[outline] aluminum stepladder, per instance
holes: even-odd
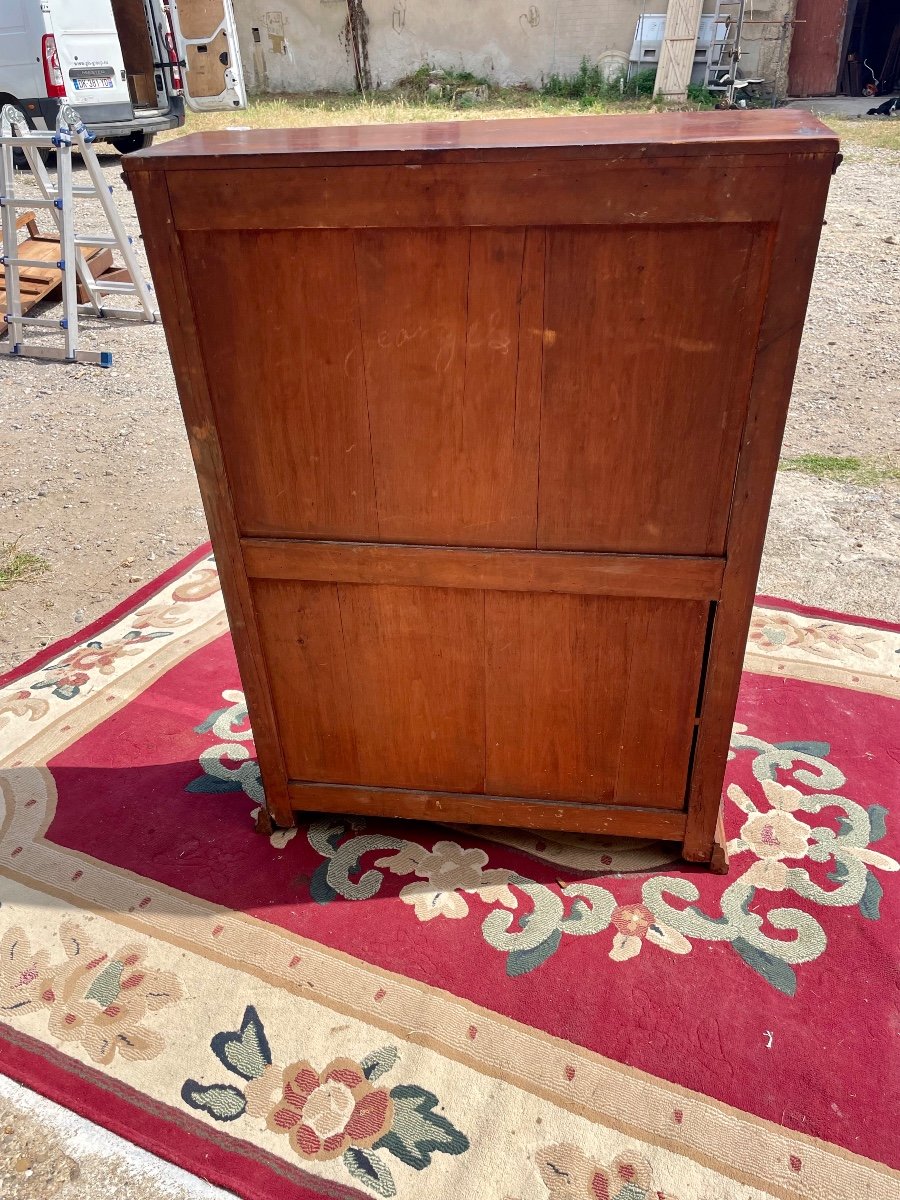
[[[0,110],[0,219],[2,223],[3,253],[0,259],[6,271],[7,311],[4,318],[8,332],[6,342],[0,342],[0,351],[9,355],[112,366],[112,352],[80,349],[78,345],[81,315],[154,323],[160,318],[152,303],[152,290],[143,273],[92,146],[93,136],[70,105],[60,105],[55,134],[31,131],[23,114],[10,104]],[[24,316],[21,310],[19,267],[47,268],[48,262],[17,257],[16,208],[49,210],[59,232],[60,258],[55,265],[61,271],[63,318]],[[80,247],[110,246],[119,250],[132,281],[105,282],[94,279]],[[75,229],[75,200],[79,198],[99,199],[111,236],[79,235]],[[21,150],[41,197],[16,196],[14,192],[15,152]],[[28,327],[63,330],[64,346],[53,346],[25,340]],[[92,183],[86,187],[73,184],[72,151],[78,148]],[[116,293],[136,295],[140,308],[116,308],[103,304],[103,296]],[[56,187],[39,151],[56,151]],[[88,303],[78,303],[78,283],[88,297]]]

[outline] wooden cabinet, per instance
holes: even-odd
[[[541,119],[189,135],[124,160],[150,257],[245,684],[271,819],[286,826],[296,810],[328,810],[653,836],[682,841],[687,859],[709,861],[757,571],[836,140],[805,111]]]

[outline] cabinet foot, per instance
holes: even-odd
[[[728,873],[729,867],[729,861],[721,807],[720,809],[716,825],[712,856],[709,863],[711,873],[723,875]]]
[[[263,805],[257,810],[255,824],[255,832],[270,837],[276,828],[266,807]]]

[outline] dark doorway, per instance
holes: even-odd
[[[847,30],[845,36],[845,67],[840,80],[840,90],[846,94],[861,95],[867,87],[876,95],[887,95],[900,90],[900,14],[896,0],[857,0],[848,13]]]
[[[897,0],[797,0],[789,69],[789,94],[797,96],[830,95],[840,92],[849,95],[862,95],[867,84],[877,88],[875,94],[885,95],[897,90],[900,83],[900,11]]]

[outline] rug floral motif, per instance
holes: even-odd
[[[263,839],[248,820],[264,798],[214,565],[205,549],[80,637],[51,650],[0,688],[0,1070],[248,1200],[353,1200],[375,1196],[422,1200],[844,1200],[895,1200],[900,1195],[896,1023],[890,997],[897,966],[900,748],[900,630],[769,602],[755,611],[723,802],[731,870],[724,879],[676,862],[673,846],[645,841],[317,815]]]
[[[768,922],[780,936],[770,936],[752,905],[756,892],[787,893],[830,908],[856,908],[867,920],[878,921],[883,887],[876,872],[900,870],[897,860],[871,847],[885,837],[887,809],[878,803],[865,806],[840,793],[847,779],[829,760],[827,743],[770,743],[749,734],[745,725],[735,725],[730,756],[750,754],[755,788],[753,799],[736,783],[727,787],[727,800],[745,815],[736,836],[727,843],[737,877],[722,894],[717,912],[703,912],[697,887],[689,880],[660,874],[643,881],[640,903],[620,904],[611,888],[581,881],[553,888],[512,871],[490,867],[486,851],[441,838],[428,844],[367,832],[361,819],[311,820],[305,832],[310,845],[322,860],[308,884],[312,898],[321,906],[337,899],[367,901],[378,895],[387,874],[412,879],[398,893],[420,922],[467,919],[489,907],[479,929],[486,943],[506,956],[506,972],[511,978],[533,971],[558,951],[564,937],[590,937],[605,933],[608,957],[619,964],[637,956],[647,943],[676,956],[687,955],[696,941],[726,942],[750,968],[787,996],[796,993],[796,968],[826,952],[827,935],[812,913],[786,907],[769,910]],[[231,691],[222,694],[230,706],[214,711],[195,731],[222,739],[199,754],[202,773],[188,785],[191,792],[243,790],[253,801],[263,799],[258,769],[245,744],[252,738],[242,693]],[[273,845],[282,849],[297,833],[297,829],[273,833]],[[828,866],[825,887],[809,874],[814,863]],[[778,781],[779,771],[790,771],[809,791]]]

